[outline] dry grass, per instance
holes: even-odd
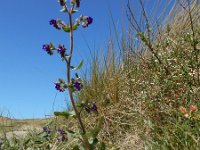
[[[42,127],[47,124],[51,121],[52,121],[52,118],[40,119],[12,119],[5,117],[0,117],[0,133],[4,132],[19,131],[27,131],[36,129],[40,129],[41,131],[41,127]]]
[[[151,31],[155,34],[148,34],[148,27],[144,32],[149,39],[153,39],[150,44],[150,45],[141,39],[141,43],[136,45],[139,47],[132,47],[125,41],[123,41],[123,45],[126,49],[125,53],[125,61],[121,62],[115,59],[118,56],[114,56],[117,52],[108,50],[105,61],[100,60],[96,55],[91,67],[92,68],[90,80],[86,82],[85,88],[79,96],[80,101],[88,99],[96,102],[99,107],[99,113],[105,117],[104,128],[103,128],[100,136],[108,145],[111,143],[121,149],[144,149],[146,142],[153,140],[155,135],[162,139],[162,134],[159,135],[159,130],[163,132],[159,127],[165,128],[171,132],[180,132],[178,131],[173,131],[167,126],[171,126],[176,119],[176,116],[179,115],[178,109],[181,105],[186,106],[193,104],[199,105],[200,91],[198,77],[198,73],[199,67],[190,68],[191,58],[194,64],[199,62],[199,59],[195,59],[194,48],[191,41],[187,41],[187,34],[190,38],[195,31],[195,39],[200,38],[199,25],[199,11],[198,6],[192,5],[190,9],[187,6],[187,11],[181,6],[177,4],[173,8],[166,25],[155,29],[157,31]],[[88,117],[85,121],[91,128],[96,123],[96,118]],[[169,138],[169,144],[175,144],[171,140],[172,135],[167,135]],[[137,49],[141,49],[145,50],[145,53],[137,53]],[[133,26],[129,34],[135,34],[134,27]],[[133,43],[132,37],[128,35],[128,41]],[[166,144],[164,147],[169,148],[171,146]],[[199,145],[195,142],[190,145]],[[179,144],[186,142],[179,139],[181,141]],[[166,73],[166,67],[170,71]],[[193,32],[191,26],[195,27]],[[192,25],[190,18],[192,15]],[[156,36],[156,38],[147,36]],[[196,72],[193,75],[192,70]],[[198,42],[197,49],[200,45]],[[173,16],[173,11],[176,15]],[[183,0],[181,3],[185,4]]]

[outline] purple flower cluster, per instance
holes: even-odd
[[[50,55],[53,55],[53,50],[56,50],[60,55],[62,59],[63,60],[67,60],[68,56],[66,53],[66,49],[63,44],[59,44],[57,48],[54,47],[52,43],[48,44],[44,44],[42,48],[44,50]],[[72,28],[72,30],[76,30],[78,26],[82,24],[82,27],[88,27],[93,22],[93,18],[89,16],[83,16],[81,15],[80,17],[76,19],[75,23],[73,23]],[[66,23],[59,19],[51,19],[49,22],[49,24],[59,30],[62,29],[66,32],[71,32],[71,28],[69,24],[64,24]],[[70,85],[74,92],[75,91],[79,91],[82,89],[83,85],[81,80],[77,76],[77,79],[72,79]],[[54,83],[57,90],[61,92],[64,92],[65,90],[69,85],[68,85],[61,79],[59,79],[58,82]],[[68,12],[70,16],[72,13],[76,12],[76,10],[69,12],[71,11],[65,11],[67,10],[66,1],[68,0],[58,0],[59,4],[63,7],[62,12]],[[72,7],[73,9],[76,4],[76,8],[80,6],[80,0],[70,0],[70,2],[73,6]],[[96,104],[91,110],[92,111],[94,111],[98,108],[95,108]],[[71,58],[71,56],[68,57]]]
[[[51,25],[57,29],[59,30],[65,26],[66,26],[65,22],[64,22],[59,19],[52,19],[49,21],[50,25]]]
[[[55,83],[55,88],[60,92],[64,92],[67,87],[65,83],[62,79],[59,79],[58,82]]]
[[[65,31],[68,32],[69,28],[70,29],[69,25],[65,24],[65,22],[64,22],[59,19],[52,19],[49,21],[50,25],[51,25],[57,29],[60,30],[61,28]],[[80,17],[76,19],[74,26],[76,26],[80,25],[80,22],[82,22],[82,27],[85,28],[89,26],[91,23],[92,25],[93,19],[93,18],[89,16],[83,16],[81,15]]]
[[[81,89],[81,83],[80,83],[76,81],[74,84],[74,86],[79,92]]]
[[[59,44],[57,48],[54,47],[52,43],[49,44],[44,44],[42,48],[44,50],[50,55],[53,55],[53,50],[57,50],[57,51],[61,56],[62,59],[65,58],[66,47],[65,49],[64,45],[60,44]]]
[[[64,47],[65,46],[60,44],[58,47],[58,49],[57,49],[59,54],[60,54],[63,59],[65,56],[65,54],[66,48]]]
[[[89,104],[85,109],[88,113],[97,112],[98,112],[97,109],[97,107],[95,103],[91,104]]]
[[[58,138],[56,139],[60,142],[63,142],[68,140],[67,134],[64,130],[59,128],[60,129],[57,129]]]
[[[82,88],[83,87],[82,82],[80,78],[78,78],[73,81],[74,88],[78,91],[80,91]]]
[[[48,127],[50,126],[47,126],[43,127],[43,132],[46,132],[48,134],[52,133],[51,132],[50,128]]]
[[[57,29],[60,30],[61,28],[59,25],[59,21],[54,19],[52,19],[49,21],[50,25],[51,25]]]
[[[49,55],[52,55],[53,53],[52,49],[53,51],[55,48],[52,43],[48,44],[44,44],[42,49],[46,51]]]
[[[59,142],[63,142],[68,140],[68,138],[67,134],[63,129],[59,128],[57,130],[57,135],[58,135],[57,139]],[[44,128],[43,126],[43,132],[44,132],[49,135],[51,134],[51,131],[49,126],[45,126]]]
[[[97,112],[98,114],[98,110],[96,109],[98,109],[96,104],[88,101],[88,100],[85,102],[83,101],[80,106],[81,107],[83,108],[89,113]]]

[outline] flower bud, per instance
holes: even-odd
[[[58,2],[59,2],[61,6],[65,6],[66,2],[66,0],[58,0]]]
[[[75,89],[78,91],[80,91],[82,87],[82,85],[79,81],[75,81],[74,84]]]
[[[92,24],[93,20],[94,19],[88,16],[85,16],[79,19],[82,20],[82,27],[85,27],[83,28],[88,27],[88,25]]]
[[[70,0],[70,3],[73,5],[77,4],[76,5],[76,7],[80,7],[80,0]]]
[[[63,27],[65,24],[65,23],[59,19],[54,20],[56,19],[52,19],[49,21],[50,25],[51,25],[57,29],[60,30],[62,26]]]
[[[65,91],[65,87],[66,89],[67,87],[65,83],[62,79],[59,79],[58,82],[54,83],[55,84],[55,88],[60,92],[64,92]]]
[[[50,126],[47,126],[43,127],[43,132],[46,132],[48,134],[52,133],[51,132],[50,128],[48,127]]]
[[[181,106],[179,109],[180,112],[184,114],[188,113],[187,112],[187,109],[185,107]]]
[[[56,139],[60,142],[63,142],[68,140],[68,138],[67,134],[64,130],[59,128],[60,129],[57,129],[58,138]]]
[[[48,44],[44,44],[42,49],[46,51],[49,55],[52,55],[53,53],[52,49],[53,50],[55,50],[55,48],[52,43]]]
[[[94,103],[89,103],[88,103],[86,108],[85,106],[85,110],[89,113],[97,112],[98,114],[97,105]]]
[[[198,109],[196,105],[190,105],[190,111],[192,112],[196,112]]]
[[[58,52],[61,56],[63,59],[65,57],[65,53],[66,49],[64,46],[64,45],[59,44],[58,48],[57,49]]]
[[[184,116],[184,117],[189,118],[190,117],[189,114],[186,113]]]

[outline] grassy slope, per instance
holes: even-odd
[[[187,119],[183,117],[179,110],[180,105],[188,109],[191,105],[195,105],[200,108],[200,84],[199,80],[200,44],[199,40],[200,38],[199,18],[200,13],[197,5],[191,8],[187,7],[187,3],[184,3],[184,8],[178,4],[174,9],[174,17],[172,12],[169,20],[164,27],[155,28],[150,34],[157,37],[149,37],[148,33],[140,34],[139,32],[141,42],[139,46],[134,47],[134,41],[128,37],[127,41],[122,41],[122,48],[124,49],[125,59],[121,65],[117,65],[119,63],[116,59],[116,53],[112,47],[113,43],[110,43],[107,55],[103,60],[97,56],[92,61],[90,81],[86,81],[86,85],[81,95],[79,96],[80,100],[90,99],[94,101],[98,104],[100,112],[105,118],[104,127],[102,130],[100,137],[106,141],[123,149],[143,149],[144,145],[150,149],[200,149],[198,129],[199,123],[198,116],[198,111]],[[89,117],[84,121],[91,126],[96,122],[96,118]],[[131,25],[129,34],[134,34],[135,26]],[[136,53],[137,49],[142,49],[146,51],[142,54]],[[131,42],[133,42],[133,47],[129,47]],[[149,43],[148,39],[154,39]],[[154,21],[149,18],[149,22]]]

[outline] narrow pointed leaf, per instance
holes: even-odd
[[[66,32],[70,32],[70,26],[66,25],[61,28]],[[78,28],[79,24],[74,24],[72,27],[73,30],[76,30]]]
[[[76,30],[78,28],[79,24],[74,24],[72,27],[73,30]]]
[[[74,9],[73,8],[72,13],[75,13],[79,11]]]
[[[66,118],[73,117],[75,117],[75,112],[73,111],[68,112],[70,111],[64,111],[62,112],[54,112],[54,115],[57,116],[62,116]]]
[[[70,27],[66,25],[67,26],[63,26],[62,29],[66,32],[70,32]]]
[[[76,68],[71,68],[74,70],[78,70],[82,67],[83,63],[83,59]],[[73,67],[72,65],[71,67]]]
[[[66,8],[64,8],[59,11],[61,12],[67,12]]]

